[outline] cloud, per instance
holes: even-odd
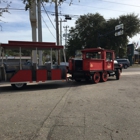
[[[14,11],[10,10],[10,13],[4,13],[2,18],[1,18],[4,22],[15,23],[20,23],[21,22],[25,24],[29,22],[29,11],[23,11],[25,10],[21,11],[16,11],[18,10]]]
[[[32,38],[31,34],[31,30],[17,30],[19,31],[10,32],[12,31],[8,32],[9,31],[5,32],[2,32],[4,31],[0,32],[0,42],[3,43],[8,43],[9,40],[14,40],[21,41],[19,40],[24,41],[31,41],[32,40],[31,36]]]
[[[75,22],[77,18],[81,15],[89,13],[100,13],[106,19],[119,17],[121,15],[133,13],[138,14],[140,13],[140,1],[138,0],[129,1],[127,0],[122,0],[124,1],[118,0],[116,3],[116,0],[79,0],[73,0],[72,4],[69,7],[70,1],[71,0],[66,0],[63,4],[59,5],[59,12],[63,16],[59,16],[59,21],[61,17],[62,20],[66,19],[65,18],[64,14],[65,16],[67,14],[72,16],[72,20],[67,20],[67,22],[62,22],[62,35],[63,34],[65,33],[65,28],[64,30],[63,26],[67,26],[66,25],[70,27],[75,26]],[[25,6],[21,0],[14,0],[11,5],[10,10],[9,8],[10,13],[5,13],[3,14],[3,18],[1,17],[0,19],[4,21],[5,22],[0,22],[0,24],[2,27],[2,31],[0,31],[0,42],[6,43],[9,40],[24,40],[30,41],[32,40],[31,27],[29,16],[29,11],[24,10]],[[56,38],[53,36],[56,36],[56,32],[54,27],[56,23],[55,22],[54,10],[55,11],[54,3],[50,4],[51,3],[44,3],[45,8],[48,12],[48,16],[47,15],[44,11],[42,11],[42,15],[44,19],[44,21],[42,21],[42,31],[43,41],[50,42],[56,42]],[[138,39],[139,41],[139,35],[138,35],[134,37],[134,40]],[[47,18],[50,17],[51,21]],[[50,13],[51,12],[53,12],[53,15]],[[22,9],[23,10],[18,10],[18,9]],[[63,44],[65,43],[63,40]],[[132,39],[129,40],[133,40],[133,37]]]

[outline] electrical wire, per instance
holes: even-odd
[[[139,5],[134,5],[122,3],[109,1],[107,0],[99,0],[99,1],[112,3],[123,5],[135,7],[140,7]]]
[[[48,17],[51,23],[55,30],[56,30],[56,28],[52,22],[45,8],[43,4],[43,2],[41,2],[42,5],[44,10]]]
[[[133,5],[124,3],[114,2],[106,0],[97,0],[100,1],[105,2],[118,4],[123,5],[135,7],[140,7],[139,5]],[[78,4],[74,4],[72,0],[69,4],[69,2],[65,2],[64,0],[64,3],[66,3],[70,5],[73,5],[71,4],[81,6],[89,7],[93,8],[93,6],[87,6]],[[94,7],[95,8],[108,10],[120,12],[125,12],[127,11],[114,10],[106,8]],[[12,10],[26,10],[24,9],[10,8],[9,8],[7,9]],[[47,12],[53,13],[55,12],[48,11]],[[0,8],[1,9],[6,9],[4,8]]]
[[[8,8],[8,10],[18,10],[21,11],[19,10],[24,11],[26,10],[24,9],[12,8]],[[54,13],[56,12],[49,11],[45,11],[48,13]],[[0,10],[3,9],[7,9],[5,8],[0,8]],[[40,11],[44,11],[46,10],[42,10]]]
[[[56,28],[52,22],[45,8],[43,4],[43,1],[42,4],[44,10],[48,17],[54,28],[56,31]],[[51,34],[52,34],[52,33],[51,32]],[[60,37],[60,34],[59,35]],[[54,36],[54,35],[53,34],[53,36]],[[55,39],[56,39],[56,38],[55,37]]]
[[[79,15],[73,15],[65,13],[61,13],[57,15],[62,16],[68,15],[71,16],[75,17],[73,16],[81,16]],[[24,11],[26,10],[24,9],[12,8],[8,8],[8,10],[16,10],[19,11],[17,10],[21,11],[19,10]],[[52,15],[55,15],[55,12],[49,11],[46,10],[47,13],[52,13]],[[45,12],[45,10],[42,10],[40,11]],[[1,9],[6,9],[4,8],[0,8]]]
[[[41,16],[44,23],[48,29],[49,31],[55,39],[56,39],[56,38],[51,31],[47,25],[42,15]]]
[[[12,8],[8,8],[8,11],[9,10],[24,10],[25,12],[25,9]],[[7,9],[7,8],[0,8],[1,9]]]
[[[104,8],[92,6],[83,5],[79,4],[71,3],[72,6],[72,4],[75,5],[87,7],[100,9],[103,9],[111,11],[121,12],[125,13],[124,12],[126,13],[127,11],[114,10],[112,9]],[[63,2],[68,4],[70,3],[67,2]]]
[[[21,11],[25,11],[25,9],[12,8],[8,8],[8,10],[16,10],[19,11],[17,10]],[[56,12],[48,11],[46,10],[47,14],[48,13],[54,13]],[[0,10],[2,9],[6,9],[4,8],[0,8]],[[45,10],[40,10],[43,12],[45,11]]]

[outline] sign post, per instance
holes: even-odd
[[[119,36],[124,34],[123,33],[124,25],[122,24],[115,26],[115,36]]]

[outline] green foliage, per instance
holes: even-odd
[[[31,4],[36,0],[22,0],[25,5],[25,10],[29,10],[27,9],[30,8]],[[42,0],[42,2],[47,2],[47,3],[51,2],[55,2],[55,0]],[[65,0],[56,0],[59,2],[57,3],[61,3]]]
[[[118,54],[119,56],[119,49],[121,46],[121,53],[123,57],[126,53],[127,46],[128,42],[128,37],[132,37],[138,33],[140,33],[140,20],[138,17],[138,15],[133,14],[123,15],[118,18],[112,18],[108,20],[105,20],[103,16],[102,16],[98,13],[94,14],[89,14],[81,16],[75,23],[75,27],[70,29],[70,37],[68,41],[67,49],[67,53],[69,56],[73,56],[75,55],[75,51],[84,48],[95,48],[100,46],[101,47],[106,49],[110,49],[115,50],[117,56]],[[124,34],[120,36],[115,36],[115,26],[120,24],[124,24]]]
[[[135,35],[140,32],[140,20],[138,16],[139,15],[136,15],[133,13],[128,15],[123,15],[119,17],[120,21],[124,24],[125,28],[124,32],[125,30],[125,35],[129,35],[127,36],[132,37]]]
[[[72,55],[73,56],[76,50],[82,49],[84,46],[84,48],[88,48],[97,47],[98,39],[98,34],[99,32],[102,28],[105,21],[105,20],[102,16],[97,13],[98,14],[89,14],[81,16],[80,17],[75,23],[75,28],[71,28],[70,33],[70,37],[68,41],[68,47],[67,45],[68,51],[68,55]]]
[[[51,55],[51,51],[49,50],[44,50],[43,53],[43,61],[46,62],[51,61],[51,57],[50,59]],[[52,54],[52,60],[56,61],[56,58],[55,53],[56,53],[53,49]],[[48,56],[50,57],[47,57]]]
[[[19,50],[8,50],[8,48],[5,52],[6,55],[11,56],[19,56]],[[31,51],[29,50],[22,50],[21,55],[24,56],[30,56],[31,55]]]

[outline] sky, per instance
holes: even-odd
[[[71,0],[65,0],[62,4],[58,6],[59,17],[59,21],[62,20],[62,35],[66,33],[65,27],[67,26],[68,31],[70,28],[75,26],[75,22],[78,18],[81,15],[85,15],[89,13],[96,14],[94,13],[98,13],[100,14],[106,19],[114,18],[118,18],[119,16],[134,13],[140,17],[140,0],[109,0]],[[0,16],[0,43],[8,43],[9,40],[24,41],[32,41],[32,30],[30,22],[29,11],[25,11],[25,6],[22,1],[23,0],[12,0],[12,2],[9,8],[9,13],[5,12],[3,14],[1,18]],[[55,7],[54,3],[44,3],[44,9],[42,5],[42,9],[41,13],[42,17],[42,41],[45,42],[56,42],[55,17],[54,15],[55,11]],[[130,39],[130,43],[134,42],[138,42],[138,43],[140,47],[140,34],[139,34]],[[65,15],[70,15],[71,19],[66,21],[68,22],[64,22],[65,18]],[[0,3],[0,8],[4,8],[5,7],[4,3]],[[62,41],[63,46],[65,43],[65,39],[63,36]]]

